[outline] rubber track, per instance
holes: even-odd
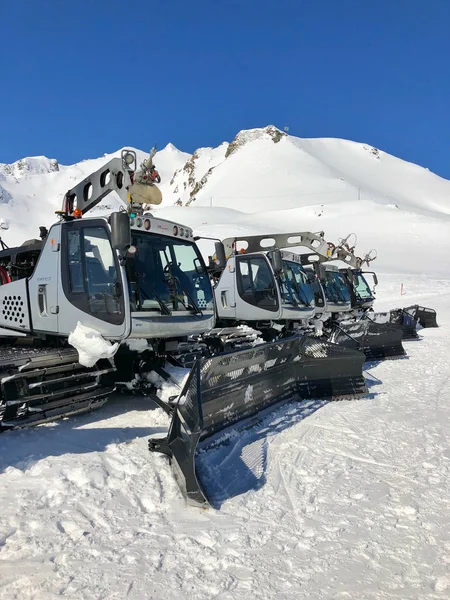
[[[92,368],[83,367],[78,361],[78,352],[72,348],[61,349],[49,348],[16,348],[11,347],[0,349],[0,431],[11,428],[33,425],[99,408],[104,405],[115,388],[113,384],[104,383],[105,378],[116,369],[109,360],[101,360]]]

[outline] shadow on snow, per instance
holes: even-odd
[[[166,426],[145,426],[145,413],[158,407],[150,400],[142,396],[114,394],[105,406],[98,410],[39,426],[5,432],[0,437],[0,473],[10,466],[23,470],[30,468],[33,464],[47,457],[105,451],[109,444],[124,443],[139,438],[145,438],[156,435],[163,437],[166,433],[169,421]],[[299,423],[333,401],[327,400],[293,400],[274,408],[268,408],[257,415],[222,432],[207,441],[207,446],[199,446],[196,457],[196,468],[199,479],[205,485],[213,507],[218,508],[228,499],[262,487],[266,480],[268,446],[270,438]],[[368,371],[368,364],[363,372],[370,392],[358,400],[371,400],[377,395],[371,389],[383,382]],[[143,426],[126,426],[126,412],[137,411],[143,413]],[[120,416],[124,416],[123,425],[91,427],[95,423],[107,421]]]
[[[212,506],[217,510],[227,500],[253,490],[258,490],[265,484],[266,480],[268,447],[270,438],[299,423],[333,401],[327,400],[293,400],[274,409],[269,408],[258,415],[221,433],[207,441],[205,447],[200,444],[196,456],[196,470],[198,479],[205,488]],[[368,393],[363,398],[346,401],[350,403],[363,400],[371,400],[376,394]],[[369,387],[382,383],[374,377],[372,382],[367,382]]]
[[[155,434],[165,434],[168,427],[151,426],[146,424],[145,413],[158,407],[149,399],[141,396],[114,394],[103,407],[97,410],[29,428],[7,431],[0,435],[0,473],[4,472],[7,467],[14,467],[22,470],[29,468],[38,461],[50,456],[60,456],[66,454],[79,454],[104,451],[109,444],[127,442],[137,438],[145,438]],[[131,411],[138,411],[143,413],[142,426],[126,425],[126,414]],[[90,425],[118,417],[124,415],[124,420],[116,426],[111,427],[105,426],[94,427]],[[132,420],[136,424],[136,417]]]

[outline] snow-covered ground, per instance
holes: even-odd
[[[0,439],[0,598],[27,600],[65,597],[75,600],[175,598],[216,599],[413,600],[449,598],[450,592],[450,369],[450,182],[367,145],[341,140],[302,140],[267,129],[239,133],[231,144],[199,149],[192,157],[169,145],[154,158],[162,177],[163,205],[155,214],[190,225],[196,234],[222,237],[282,231],[323,230],[331,242],[354,231],[358,237],[357,254],[377,248],[379,258],[372,265],[379,277],[377,310],[418,303],[437,309],[440,328],[423,330],[419,341],[405,342],[407,358],[365,366],[369,393],[364,399],[338,402],[291,402],[266,415],[258,425],[199,457],[199,469],[216,507],[205,510],[186,507],[165,456],[148,453],[147,440],[152,434],[164,435],[169,424],[166,415],[145,397],[118,394],[100,411],[23,431],[5,432]],[[65,191],[110,159],[106,156],[65,167],[44,157],[28,158],[11,165],[0,165],[0,222],[2,239],[11,246],[38,235],[38,225],[50,226]],[[110,196],[103,200],[97,213],[112,211],[118,201]],[[169,397],[171,388],[161,382],[160,396]]]
[[[447,360],[450,353],[450,281],[417,282],[402,277],[406,296],[399,297],[400,278],[386,277],[379,308],[423,300],[437,309],[440,328],[421,330],[421,340],[405,343],[408,358],[367,365],[366,375],[371,390],[367,397],[354,401],[289,403],[268,415],[261,424],[242,435],[237,445],[222,446],[200,458],[201,473],[220,510],[186,508],[165,457],[147,452],[147,439],[154,434],[164,435],[169,420],[145,398],[117,395],[101,411],[29,430],[8,432],[1,436],[0,479],[0,597],[23,600],[65,597],[73,599],[216,598],[224,600],[240,598],[397,599],[449,598],[450,589],[450,374]]]

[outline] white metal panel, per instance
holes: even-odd
[[[30,327],[29,310],[27,288],[27,280],[23,279],[0,286],[0,326],[17,330],[29,331]]]
[[[130,337],[151,339],[185,337],[204,333],[214,328],[215,324],[215,317],[213,311],[203,311],[203,316],[194,316],[190,314],[174,312],[170,315],[161,315],[152,311],[150,312],[135,312],[131,313],[132,321],[132,328]]]
[[[58,289],[61,281],[60,274],[60,243],[61,227],[59,223],[51,227],[32,277],[29,280],[29,290],[31,317],[34,331],[46,333],[58,333]]]
[[[226,266],[222,273],[218,282],[214,289],[214,293],[217,312],[219,318],[232,319],[236,319],[236,281],[235,258],[229,258]]]

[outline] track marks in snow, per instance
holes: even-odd
[[[52,438],[45,427],[33,432],[12,432],[3,438],[7,452],[3,454],[0,493],[0,597],[21,599],[68,597],[75,600],[98,598],[138,600],[154,597],[233,600],[237,598],[287,598],[386,600],[442,600],[449,596],[450,546],[450,509],[449,376],[447,358],[450,348],[448,329],[423,330],[421,342],[405,344],[410,359],[373,365],[368,370],[380,382],[370,399],[320,404],[289,404],[275,411],[260,427],[244,461],[245,470],[264,476],[264,485],[224,499],[220,511],[185,508],[166,458],[148,453],[146,441],[150,431],[167,426],[166,416],[140,408],[123,414],[87,416],[56,427]],[[440,322],[450,321],[446,298],[438,313]],[[235,458],[229,454],[222,457],[232,470]],[[15,436],[20,441],[17,449],[5,442]]]

